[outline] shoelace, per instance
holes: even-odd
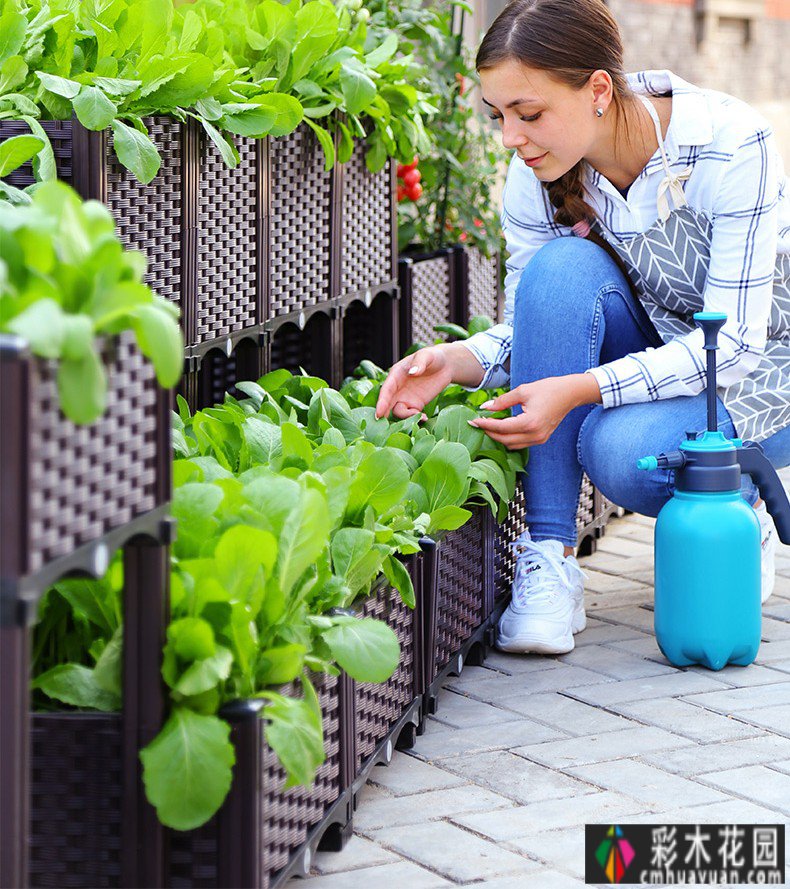
[[[516,559],[514,594],[517,605],[524,606],[528,598],[532,601],[540,599],[551,602],[564,587],[561,578],[566,577],[569,572],[584,579],[588,576],[578,566],[559,557],[540,546],[540,542],[518,540],[511,543]],[[531,565],[541,561],[553,568],[553,572],[545,571],[537,578],[530,581],[528,590],[525,590],[526,583],[520,582],[522,574]]]

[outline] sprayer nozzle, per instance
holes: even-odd
[[[658,466],[658,462],[655,456],[649,456],[641,458],[637,461],[637,468],[641,470],[655,470]]]

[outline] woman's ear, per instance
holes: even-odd
[[[605,112],[612,100],[613,92],[613,85],[611,77],[608,72],[603,69],[598,69],[592,73],[588,81],[588,87],[593,105],[593,110],[600,106]]]

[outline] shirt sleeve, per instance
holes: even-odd
[[[541,184],[530,170],[524,166],[515,153],[509,167],[503,192],[501,220],[508,256],[506,261],[504,321],[461,342],[477,359],[483,368],[485,374],[477,387],[465,387],[468,391],[505,386],[509,381],[509,361],[512,345],[515,292],[523,270],[540,247],[560,234],[561,228],[549,218]],[[523,170],[518,167],[520,162]]]
[[[727,319],[719,334],[717,356],[717,382],[720,387],[728,387],[742,379],[756,368],[764,351],[771,308],[777,245],[779,183],[774,138],[768,125],[754,129],[734,153],[722,176],[713,202],[710,265],[703,297],[705,311],[726,313]],[[659,347],[632,354],[589,370],[599,384],[604,408],[682,396],[694,396],[705,390],[706,362],[703,331],[698,328]]]

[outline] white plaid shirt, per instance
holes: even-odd
[[[693,169],[684,187],[687,205],[708,215],[713,221],[710,267],[703,296],[705,310],[726,312],[733,323],[725,325],[717,354],[719,386],[730,386],[753,371],[764,351],[778,254],[790,254],[790,191],[771,128],[762,116],[741,100],[717,91],[695,87],[668,70],[640,72],[626,75],[633,91],[657,96],[672,91],[672,113],[664,145],[674,174],[688,166]],[[508,385],[515,291],[523,269],[541,246],[556,237],[573,236],[570,228],[553,223],[553,210],[540,180],[514,153],[506,177],[501,218],[507,246],[504,322],[463,342],[485,369],[479,389]],[[599,383],[604,407],[698,394],[704,389],[705,358],[699,330],[658,347],[632,354],[589,370]],[[648,230],[658,219],[657,193],[665,174],[658,149],[629,189],[626,200],[609,181],[589,166],[586,171],[587,199],[607,228],[623,241]],[[747,304],[748,324],[734,324],[734,320]]]

